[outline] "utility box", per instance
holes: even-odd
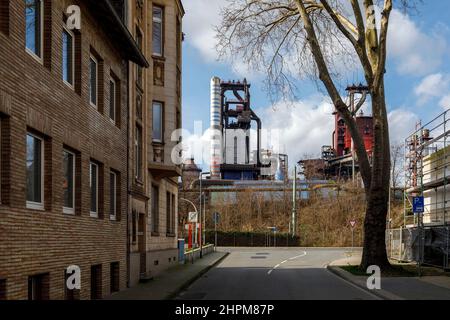
[[[185,260],[185,239],[178,239],[178,260],[180,264],[184,264]]]

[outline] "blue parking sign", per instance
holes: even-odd
[[[424,213],[424,198],[423,196],[421,197],[414,197],[413,200],[413,212],[416,213]]]

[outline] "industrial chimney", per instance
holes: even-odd
[[[214,179],[220,179],[220,166],[222,162],[222,146],[221,113],[221,80],[217,77],[213,77],[211,80],[211,91],[210,118],[211,140],[211,148],[210,152],[211,156],[210,166],[211,178]]]

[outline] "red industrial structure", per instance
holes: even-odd
[[[341,116],[335,111],[335,130],[332,137],[333,143],[332,147],[335,151],[335,157],[342,157],[346,155],[351,154],[352,148],[352,138],[349,130],[345,124]],[[374,137],[373,134],[373,116],[366,116],[361,112],[356,118],[357,125],[360,132],[363,137],[366,150],[371,155],[373,148]]]
[[[351,177],[359,171],[356,154],[353,144],[351,133],[343,119],[338,112],[334,112],[335,122],[335,127],[332,136],[332,146],[322,146],[322,159],[309,159],[298,162],[303,168],[303,173],[307,179],[346,179]],[[347,90],[350,96],[350,104],[349,108],[354,117],[361,136],[362,135],[365,147],[371,161],[374,143],[373,124],[373,117],[364,115],[361,109],[366,99],[368,87],[360,85],[358,86],[349,86]],[[355,103],[355,97],[356,93],[362,95],[358,103]]]

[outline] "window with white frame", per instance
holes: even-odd
[[[44,151],[43,149],[44,143],[43,139],[33,134],[28,133],[26,139],[26,183],[27,207],[33,209],[37,209],[41,210],[44,209]]]
[[[74,83],[74,77],[75,79],[74,72],[74,60],[75,62],[74,55],[74,37],[73,33],[64,28],[63,30],[62,39],[63,43],[62,44],[62,65],[63,79],[65,83],[72,87],[73,87]]]
[[[158,6],[153,6],[153,31],[152,38],[153,50],[153,54],[157,56],[163,56],[163,8]]]
[[[44,9],[43,4],[43,0],[25,0],[25,25],[26,47],[27,51],[36,57],[40,60],[42,60],[43,54],[43,13]]]
[[[91,106],[92,105],[96,107],[98,102],[98,61],[95,57],[91,55],[90,57],[89,68],[89,94]]]
[[[163,142],[163,104],[159,102],[153,102],[152,115],[153,132],[153,136],[152,137],[154,142]]]
[[[112,77],[110,80],[110,108],[109,113],[111,121],[113,121],[115,124],[116,122],[116,118],[117,98],[117,87],[116,82]]]
[[[69,214],[75,214],[75,154],[67,150],[63,150],[63,193],[64,199],[63,212]]]
[[[98,174],[99,168],[97,164],[91,161],[90,166],[90,215],[93,217],[98,217]]]
[[[117,218],[117,212],[118,208],[117,203],[117,175],[114,171],[110,171],[110,219],[112,220],[116,220]]]

